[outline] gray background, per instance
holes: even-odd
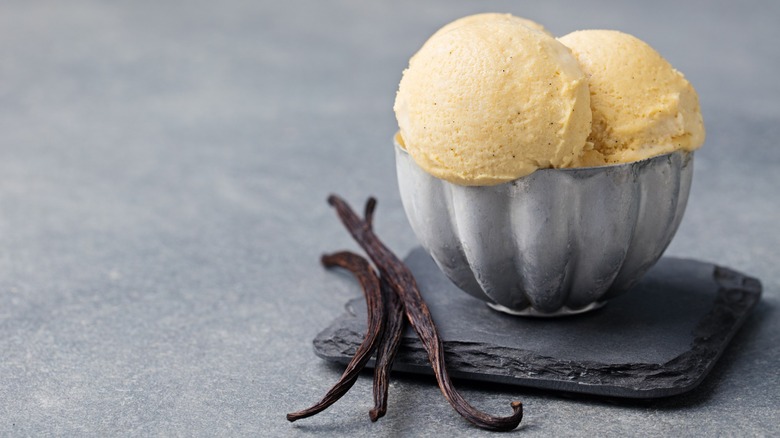
[[[324,201],[329,192],[338,192],[357,205],[372,193],[380,199],[375,228],[401,256],[416,245],[403,213],[395,182],[391,137],[396,129],[392,105],[401,70],[430,33],[450,20],[483,10],[509,12],[539,21],[559,36],[582,27],[626,30],[649,42],[690,79],[700,94],[709,139],[698,154],[688,213],[668,253],[724,264],[762,279],[765,298],[701,387],[688,395],[646,403],[580,398],[520,388],[459,382],[465,397],[488,412],[507,413],[509,400],[522,399],[527,410],[522,435],[776,435],[780,388],[778,322],[780,243],[780,159],[779,2],[538,2],[270,2],[43,2],[5,1],[0,6],[0,435],[431,435],[473,436],[480,433],[451,411],[430,378],[399,376],[392,384],[388,417],[370,424],[370,376],[366,373],[342,401],[319,416],[290,425],[283,415],[317,401],[339,376],[342,369],[315,358],[310,341],[360,291],[348,276],[325,271],[317,262],[322,252],[355,247]]]

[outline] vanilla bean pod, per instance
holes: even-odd
[[[368,311],[367,332],[361,344],[339,380],[326,394],[320,402],[307,409],[287,414],[287,419],[291,422],[314,415],[326,409],[342,397],[355,383],[361,371],[367,363],[382,337],[385,313],[379,278],[367,260],[361,256],[347,251],[344,251],[330,255],[323,255],[321,260],[324,266],[329,267],[337,266],[351,271],[361,284],[365,297]]]
[[[371,421],[376,421],[386,414],[390,372],[401,341],[406,321],[402,302],[384,277],[380,278],[382,296],[385,304],[385,327],[382,338],[377,348],[374,373],[373,390],[375,406],[369,413]],[[368,228],[373,228],[373,214],[376,204],[376,200],[370,197],[365,207],[364,219]]]
[[[401,300],[384,277],[379,278],[382,289],[382,297],[385,303],[385,329],[376,352],[376,364],[374,368],[374,407],[368,414],[372,421],[376,421],[385,415],[387,411],[387,393],[390,382],[390,374],[396,354],[401,343],[401,337],[406,326],[406,316],[404,312],[404,306]],[[376,206],[376,200],[372,198],[367,201],[364,218],[368,228],[373,228],[374,210]]]
[[[359,245],[363,248],[379,270],[382,277],[386,279],[403,303],[408,320],[418,335],[426,350],[439,386],[445,397],[454,409],[467,420],[484,429],[502,431],[513,430],[522,420],[522,403],[516,401],[511,403],[513,415],[505,417],[495,417],[482,412],[470,405],[453,387],[443,359],[443,345],[435,326],[429,310],[420,293],[414,277],[409,270],[380,240],[373,231],[370,224],[376,202],[374,198],[370,198],[366,206],[366,214],[368,221],[361,220],[344,200],[332,194],[328,199],[329,204],[335,207],[344,225]]]
[[[389,381],[389,377],[396,354],[400,345],[406,322],[403,305],[398,296],[384,278],[380,279],[385,304],[386,320],[382,338],[377,349],[373,388],[375,407],[369,411],[370,421],[375,421],[384,416],[387,410],[387,404]]]

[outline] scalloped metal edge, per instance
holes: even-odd
[[[693,173],[693,153],[680,151],[636,162],[599,167],[563,169],[541,169],[525,177],[500,185],[473,187],[456,185],[432,176],[420,168],[408,153],[396,143],[396,167],[401,198],[409,222],[420,242],[442,271],[463,291],[512,313],[552,316],[569,314],[607,300],[630,289],[662,255],[680,225],[687,202]]]

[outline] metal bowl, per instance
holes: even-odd
[[[460,289],[486,302],[495,309],[516,315],[555,316],[583,312],[600,307],[608,300],[630,289],[662,255],[680,224],[688,198],[693,169],[693,153],[680,151],[631,163],[589,168],[543,169],[513,181],[493,186],[460,186],[437,178],[422,170],[396,140],[396,162],[400,193],[406,214],[418,239],[440,268]]]

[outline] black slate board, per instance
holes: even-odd
[[[759,281],[729,269],[698,261],[666,257],[661,259],[634,289],[608,303],[603,308],[585,314],[549,319],[505,315],[489,308],[482,302],[462,292],[441,273],[432,260],[420,247],[408,254],[405,261],[414,274],[443,339],[447,366],[453,377],[580,393],[633,398],[651,398],[675,395],[691,390],[700,383],[760,298],[762,285]],[[347,302],[347,311],[314,339],[314,352],[323,359],[346,364],[364,337],[366,326],[366,311],[363,298]],[[415,334],[407,328],[393,370],[431,374],[427,356]]]

